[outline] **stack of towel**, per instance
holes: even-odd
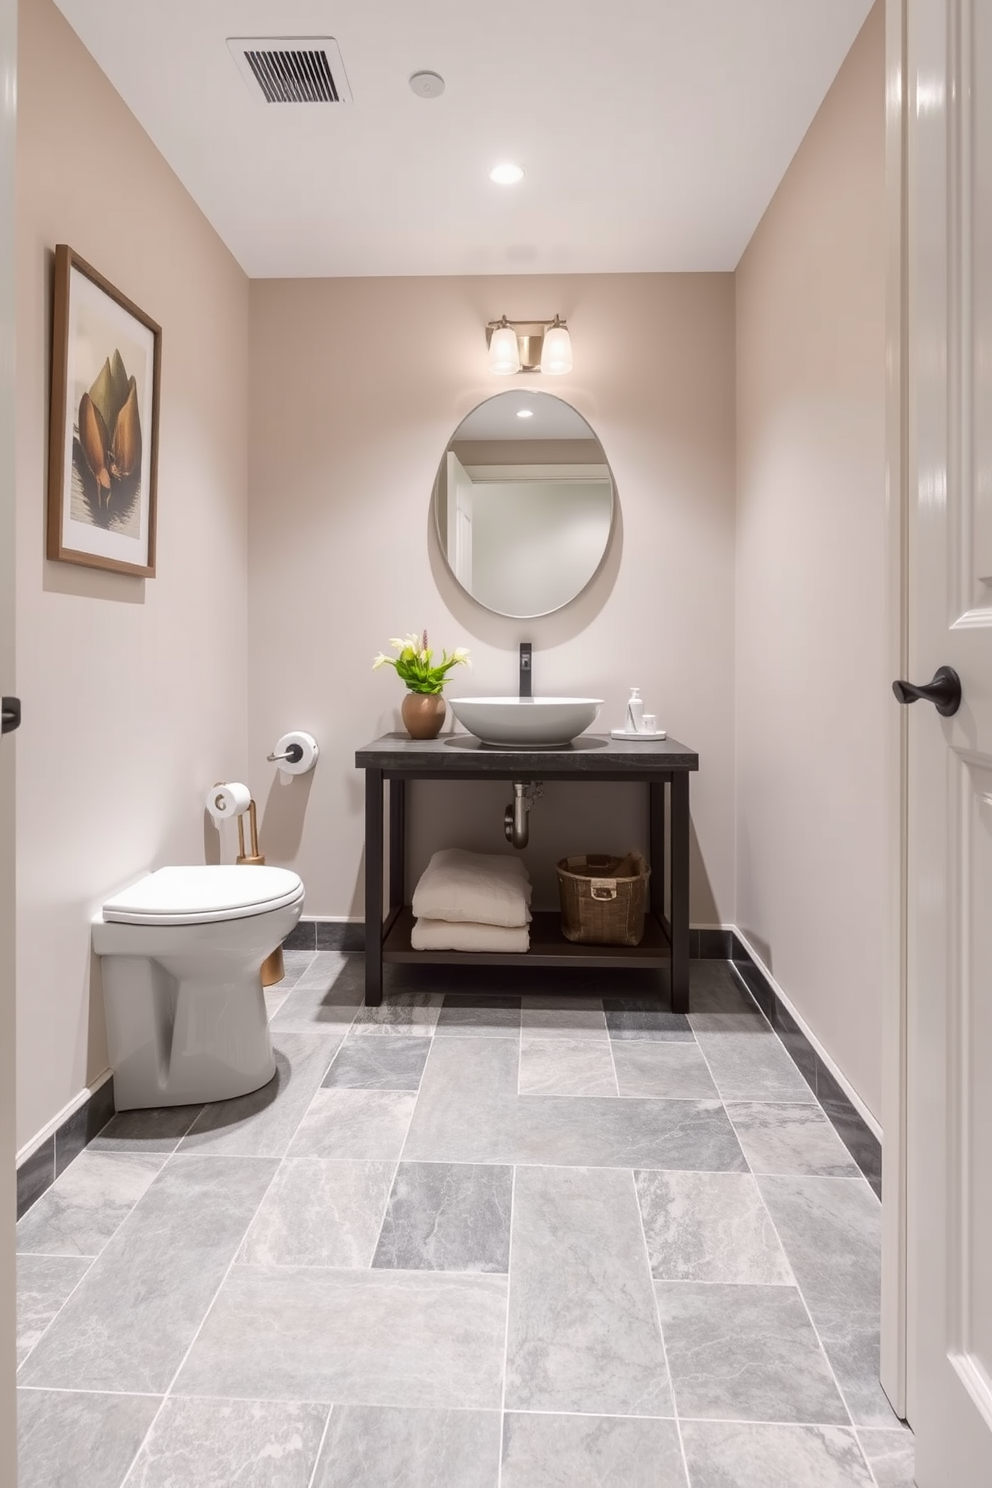
[[[519,859],[503,855],[478,854],[456,849],[437,851],[421,877],[411,903],[416,919],[411,938],[413,949],[440,950],[526,952],[529,948],[529,929],[532,888],[527,871]]]

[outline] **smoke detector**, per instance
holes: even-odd
[[[352,98],[338,44],[333,37],[228,38],[228,46],[249,89],[260,103],[325,104],[351,102]]]
[[[426,100],[432,100],[442,95],[445,88],[444,79],[434,71],[423,70],[414,73],[409,80],[409,86],[416,96]]]

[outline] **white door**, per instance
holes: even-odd
[[[908,1134],[909,1418],[917,1434],[918,1488],[988,1488],[992,1483],[992,3],[988,0],[907,0],[908,435],[910,681],[925,684],[942,665],[959,674],[964,699],[954,716],[942,717],[930,701],[916,701],[910,711],[909,753]]]
[[[448,538],[447,555],[456,579],[469,593],[472,589],[473,571],[473,535],[472,531],[474,482],[454,453],[449,451],[447,457],[447,486]]]
[[[16,1483],[14,1248],[14,1168],[15,1144],[14,1091],[14,844],[13,737],[0,736],[0,1171],[3,1175],[0,1203],[0,1484]],[[14,147],[16,95],[16,0],[0,0],[0,693],[14,693],[14,240]]]

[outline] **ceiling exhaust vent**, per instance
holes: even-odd
[[[332,37],[288,38],[270,38],[228,38],[228,45],[251,92],[262,103],[329,104],[353,101],[337,42]]]

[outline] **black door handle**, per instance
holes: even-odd
[[[0,731],[4,734],[14,731],[21,725],[21,703],[19,698],[4,696],[2,700],[2,727]]]
[[[919,687],[905,681],[895,680],[892,685],[894,694],[901,704],[909,704],[921,699],[933,702],[938,712],[943,716],[948,717],[954,715],[959,709],[962,698],[961,682],[957,673],[950,666],[943,666],[938,669],[930,683]]]

